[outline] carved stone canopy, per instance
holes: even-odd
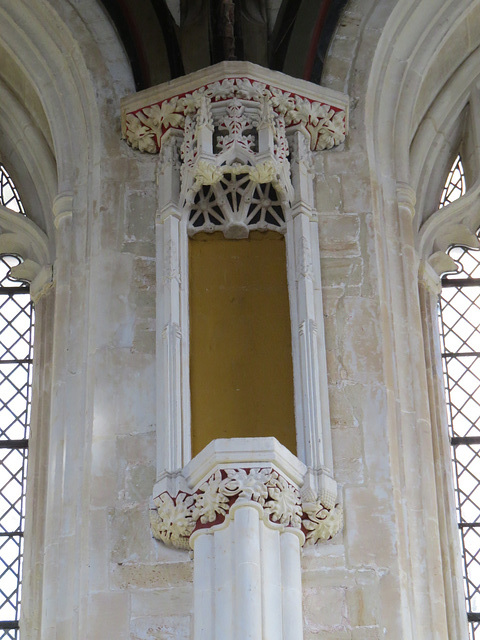
[[[299,185],[294,185],[291,171],[292,151],[298,155],[331,148],[344,141],[347,124],[347,98],[341,94],[244,62],[225,62],[127,98],[122,103],[122,132],[129,145],[146,153],[160,153],[161,172],[164,184],[179,183],[179,192],[174,194],[173,203],[180,209],[190,211],[188,233],[222,231],[226,237],[237,238],[246,237],[252,228],[285,232],[285,221],[281,205],[292,205]],[[179,176],[172,169],[177,164]],[[294,140],[296,132],[301,138]]]
[[[165,84],[138,93],[122,100],[122,135],[132,147],[150,153],[158,153],[168,132],[184,130],[189,118],[208,104],[213,107],[214,117],[213,125],[220,129],[228,128],[221,120],[225,111],[223,107],[230,105],[232,100],[237,100],[237,109],[242,107],[249,113],[252,127],[260,122],[262,116],[254,111],[267,101],[275,114],[283,118],[286,130],[301,129],[309,135],[311,150],[329,149],[344,141],[347,127],[348,99],[344,95],[299,79],[295,79],[278,72],[273,72],[248,62],[224,62]],[[221,134],[219,148],[231,142],[232,138]]]
[[[337,486],[334,480],[323,321],[317,209],[314,192],[314,153],[342,144],[347,130],[348,96],[245,62],[225,62],[126,98],[122,102],[122,133],[128,144],[139,151],[158,155],[157,179],[159,203],[156,219],[157,265],[157,481],[154,489],[151,519],[154,535],[168,544],[185,548],[207,536],[216,534],[246,511],[256,511],[266,530],[281,528],[281,536],[309,543],[332,537],[341,527],[341,510],[337,505]],[[191,448],[189,352],[188,237],[197,233],[221,231],[227,238],[244,238],[254,229],[285,233],[286,261],[291,316],[297,458],[269,438],[216,440],[191,460]],[[217,460],[214,452],[221,442],[224,458]],[[215,461],[200,474],[202,459]]]

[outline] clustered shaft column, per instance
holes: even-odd
[[[304,537],[301,531],[275,526],[266,518],[262,507],[253,502],[239,500],[231,509],[228,520],[218,529],[202,529],[192,536],[195,562],[194,571],[195,609],[194,614],[194,640],[255,640],[272,637],[281,640],[300,640],[303,636],[300,560],[300,551]]]
[[[266,638],[297,640],[302,639],[301,548],[304,543],[311,544],[330,538],[338,532],[342,524],[342,509],[338,506],[329,510],[319,500],[314,503],[302,502],[300,490],[307,472],[306,466],[274,438],[240,438],[214,440],[184,468],[175,492],[164,491],[155,498],[155,508],[150,512],[154,536],[172,546],[194,549],[194,580],[195,640],[238,640]]]

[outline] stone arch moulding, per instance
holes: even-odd
[[[342,519],[333,472],[324,336],[318,234],[318,215],[314,200],[312,164],[315,152],[335,147],[345,140],[349,99],[342,94],[245,62],[225,62],[126,98],[122,102],[122,129],[124,138],[134,149],[158,155],[160,204],[157,216],[157,482],[153,492],[152,526],[154,535],[168,544],[185,548],[195,545],[196,556],[200,532],[220,530],[238,507],[248,500],[266,514],[265,522],[274,529],[294,530],[299,540],[311,542],[332,537],[340,528]],[[297,449],[298,458],[272,438],[242,438],[214,440],[191,461],[190,430],[188,294],[188,236],[196,231],[190,215],[203,188],[215,189],[222,179],[240,175],[252,185],[273,185],[285,217],[275,223],[286,236],[287,272],[291,319]],[[245,238],[252,228],[268,229],[265,215],[249,219],[248,198],[234,213],[225,205],[216,224],[206,215],[200,230],[211,231],[221,229],[227,238]],[[280,509],[274,496],[291,496]]]
[[[480,181],[477,176],[471,185],[467,183],[467,191],[456,200],[441,207],[436,206],[433,211],[427,210],[428,215],[421,225],[416,238],[416,245],[424,267],[439,287],[439,279],[444,273],[457,270],[456,264],[448,254],[449,248],[455,244],[475,249],[479,247],[477,231],[480,226],[480,217],[478,203],[480,192]],[[445,133],[451,125],[451,111],[442,110],[442,103],[435,102],[431,107],[429,113],[431,119],[436,118],[439,123],[438,132],[428,138],[427,127],[419,128],[418,139],[415,143],[416,156],[420,156],[421,144],[428,149],[440,147],[439,138],[446,137]],[[474,81],[468,90],[463,90],[453,110],[456,115],[470,103],[472,120],[468,122],[472,139],[475,166],[479,166],[480,159],[479,152],[479,126],[477,115],[480,97]],[[450,165],[444,165],[442,174],[446,179]],[[419,167],[421,159],[426,166],[428,159],[414,157]],[[452,81],[453,87],[458,76],[463,75],[458,72]],[[430,176],[433,170],[428,174],[425,168],[421,172]],[[438,171],[438,162],[433,168]],[[466,80],[462,76],[460,80]]]

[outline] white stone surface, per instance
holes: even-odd
[[[300,538],[297,533],[272,527],[260,506],[251,502],[238,502],[231,508],[227,525],[199,530],[194,536],[193,542],[194,556],[194,639],[211,640],[223,638],[227,640],[254,639],[261,637],[273,637],[291,640],[301,640],[303,636],[302,598],[300,556]]]

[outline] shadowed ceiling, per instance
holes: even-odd
[[[247,60],[275,70],[320,83],[324,58],[342,9],[347,0],[101,0],[115,25],[131,62],[137,88],[141,90],[225,60]]]

